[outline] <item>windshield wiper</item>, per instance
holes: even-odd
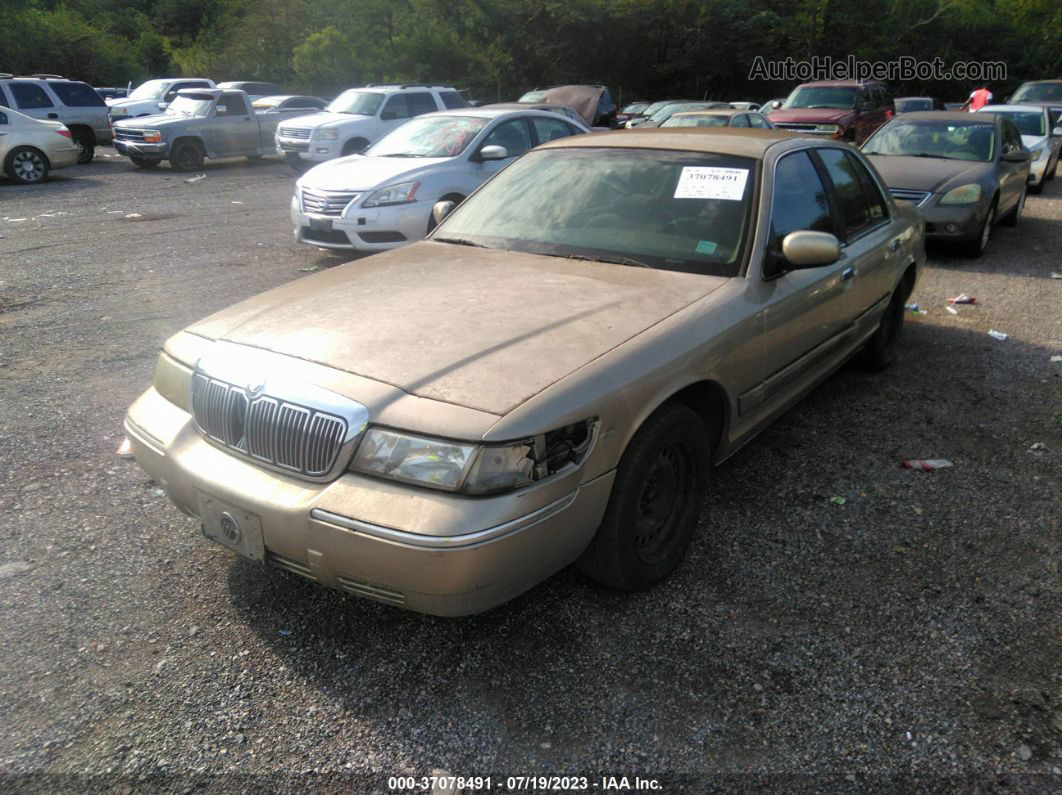
[[[601,256],[569,255],[556,254],[551,256],[561,256],[570,259],[585,261],[624,265],[630,265],[648,268],[652,268],[653,266],[638,260],[620,256],[613,256],[605,257]]]
[[[492,248],[489,246],[466,239],[458,238],[435,237],[431,239],[435,242],[451,243],[452,244],[483,248]]]

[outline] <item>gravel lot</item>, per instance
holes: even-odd
[[[293,175],[274,159],[208,164],[195,184],[166,168],[142,173],[106,148],[94,165],[63,170],[41,187],[0,182],[0,331],[0,774],[9,790],[109,788],[387,791],[387,776],[440,769],[461,775],[593,774],[656,777],[668,792],[719,789],[1056,789],[1062,785],[1062,584],[1060,568],[1062,417],[1062,336],[1062,273],[1062,178],[1029,202],[1018,230],[998,229],[983,260],[965,260],[934,250],[914,297],[929,313],[909,316],[900,364],[881,376],[846,367],[716,473],[699,535],[678,574],[650,593],[612,593],[567,570],[502,609],[468,619],[436,619],[365,602],[238,559],[206,541],[133,463],[115,458],[124,410],[150,382],[155,355],[165,338],[191,321],[255,293],[342,261],[292,241],[287,212]],[[955,467],[931,473],[902,471],[900,460],[947,457]],[[966,290],[978,304],[946,313],[944,298]]]

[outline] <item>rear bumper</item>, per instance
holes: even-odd
[[[512,494],[473,498],[412,487],[350,473],[326,484],[310,483],[262,468],[209,444],[196,431],[189,415],[151,388],[133,404],[124,425],[137,460],[185,514],[196,516],[200,493],[239,507],[260,519],[267,562],[327,586],[389,604],[436,615],[455,616],[481,612],[513,598],[575,560],[591,540],[607,505],[614,473],[610,472],[580,486],[576,480],[543,484]]]

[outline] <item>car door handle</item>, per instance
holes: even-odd
[[[56,113],[48,113],[46,118],[53,119],[58,119],[58,114]]]
[[[901,246],[901,242],[899,238],[892,240],[890,244],[890,249],[894,252],[898,252]]]
[[[851,266],[844,269],[841,273],[840,277],[841,281],[846,281],[852,279],[856,274],[855,268]]]

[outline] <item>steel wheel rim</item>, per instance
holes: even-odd
[[[186,145],[179,148],[177,156],[178,165],[183,168],[193,168],[196,164],[195,157],[190,148]]]
[[[634,523],[634,552],[644,562],[651,565],[659,563],[666,558],[675,539],[685,505],[685,499],[691,490],[693,481],[693,457],[687,443],[676,440],[665,446],[659,453],[642,488]]]
[[[78,136],[74,138],[74,142],[78,152],[79,159],[83,158],[87,153],[87,148],[82,137]]]
[[[35,152],[21,152],[14,157],[12,163],[15,173],[22,179],[29,181],[37,181],[43,177],[44,167],[43,158]]]
[[[995,209],[991,207],[984,223],[984,227],[981,234],[980,247],[982,251],[986,248],[990,235],[992,223],[994,217]]]

